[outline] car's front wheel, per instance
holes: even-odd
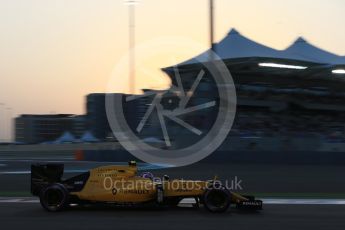
[[[227,189],[223,188],[213,188],[209,189],[204,193],[203,200],[204,205],[209,212],[219,213],[227,211],[231,203],[231,194]]]
[[[52,184],[43,189],[40,194],[40,202],[43,208],[48,211],[51,212],[57,212],[62,210],[67,207],[69,198],[69,195],[67,189],[61,184]]]

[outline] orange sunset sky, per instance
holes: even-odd
[[[105,92],[109,79],[114,68],[128,50],[128,7],[120,0],[0,0],[0,74],[1,78],[0,91],[0,103],[6,103],[6,106],[13,108],[14,114],[29,113],[74,113],[79,114],[84,112],[84,95],[94,92]],[[283,50],[299,36],[303,36],[311,43],[340,55],[345,55],[345,13],[345,0],[335,0],[215,0],[216,26],[216,41],[222,39],[231,28],[235,27],[244,35],[266,45]],[[208,0],[142,0],[136,7],[136,40],[137,44],[164,36],[168,37],[175,36],[184,37],[195,41],[202,45],[196,49],[186,50],[173,58],[157,58],[151,67],[157,69],[189,58],[208,48]],[[137,75],[137,87],[162,87],[165,81],[159,82],[149,77]],[[124,74],[119,78],[126,79],[126,74]]]

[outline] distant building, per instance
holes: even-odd
[[[86,96],[86,114],[88,130],[97,138],[100,139],[104,139],[108,136],[111,131],[110,127],[108,123],[105,107],[105,94],[100,93],[96,93],[94,94],[90,94]]]
[[[75,115],[71,117],[72,122],[71,133],[75,136],[79,138],[83,136],[87,131],[87,120],[85,115]]]
[[[72,133],[76,137],[81,137],[85,133],[86,129],[86,120],[84,116],[73,115],[69,114],[58,114],[54,115],[48,114],[50,115],[21,115],[15,119],[15,136],[16,142],[29,143],[40,143],[45,142],[54,141],[63,135],[63,133],[68,132]]]
[[[86,95],[86,108],[87,114],[86,114],[88,129],[97,139],[104,140],[108,137],[113,136],[112,131],[110,127],[106,112],[106,95],[123,96],[123,99],[131,95],[97,93]],[[135,130],[138,125],[140,121],[144,116],[145,113],[148,106],[147,98],[141,98],[128,102],[123,101],[123,110],[127,123],[132,130]]]

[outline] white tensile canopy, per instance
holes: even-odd
[[[81,142],[99,142],[99,138],[98,140],[91,132],[85,132],[81,138],[80,139]]]
[[[215,52],[219,58],[215,57],[216,60],[220,58],[223,60],[229,59],[248,58],[269,58],[284,59],[300,61],[323,64],[329,64],[334,65],[345,64],[345,57],[342,57],[323,50],[313,45],[312,45],[302,38],[300,38],[285,50],[277,50],[258,43],[241,35],[236,29],[232,29],[225,38],[215,45]],[[210,60],[211,54],[210,55],[210,49],[197,56],[178,65],[185,65],[206,62]]]
[[[329,52],[321,49],[311,44],[307,41],[304,38],[300,37],[289,47],[284,51],[286,54],[290,55],[294,55],[298,56],[302,58],[302,60],[319,63],[330,64],[335,64],[333,65],[341,64],[345,64],[345,58]]]
[[[75,142],[76,140],[76,138],[69,132],[65,132],[62,136],[55,141],[55,143],[59,144],[60,143],[68,143]]]

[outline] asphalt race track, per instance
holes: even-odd
[[[43,210],[38,202],[24,202],[20,201],[1,202],[1,196],[5,199],[14,200],[19,196],[30,196],[30,164],[36,162],[42,162],[46,160],[20,159],[7,160],[3,159],[0,163],[0,229],[53,229],[142,229],[161,229],[237,229],[272,229],[276,230],[293,229],[320,229],[324,230],[345,229],[345,185],[344,180],[345,170],[344,166],[312,165],[233,164],[229,163],[217,164],[197,164],[182,168],[146,169],[159,176],[167,174],[173,178],[196,179],[209,179],[216,175],[223,179],[230,179],[236,176],[243,180],[244,190],[256,194],[260,197],[266,197],[266,201],[273,195],[277,194],[283,197],[293,194],[293,198],[342,199],[342,204],[298,204],[286,203],[264,204],[264,210],[260,212],[245,213],[235,210],[222,214],[212,214],[202,208],[198,209],[183,207],[173,209],[135,208],[95,207],[75,207],[62,213],[49,213]],[[73,175],[97,166],[110,163],[82,162],[63,160],[65,164],[66,178]],[[57,162],[50,158],[50,162]]]
[[[199,163],[187,167],[155,169],[148,167],[143,171],[151,171],[157,176],[161,176],[167,174],[172,178],[177,178],[203,180],[212,179],[216,175],[222,180],[232,181],[235,177],[242,181],[241,185],[244,193],[254,193],[261,197],[267,197],[278,196],[282,197],[291,196],[296,197],[345,198],[345,184],[343,179],[345,175],[345,166],[321,165],[284,165],[262,164],[235,164],[229,163],[209,164]],[[36,160],[0,160],[0,196],[30,196],[30,164],[37,162],[43,162]],[[114,163],[62,161],[65,165],[65,178],[78,174],[92,168],[103,165],[114,164]]]
[[[69,229],[73,230],[80,229],[153,229],[174,229],[266,229],[282,230],[287,229],[320,229],[325,230],[338,229],[345,230],[345,206],[341,205],[266,205],[264,210],[260,212],[246,213],[233,210],[227,213],[219,214],[213,214],[208,212],[202,208],[198,209],[188,208],[179,208],[166,210],[156,209],[130,209],[98,207],[78,208],[59,213],[49,213],[44,211],[38,203],[0,203],[0,223],[1,229],[45,229],[54,230]]]

